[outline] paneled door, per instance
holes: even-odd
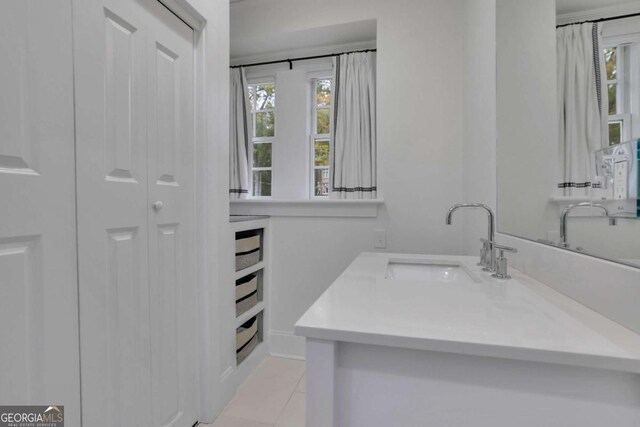
[[[0,405],[64,405],[67,426],[77,426],[80,422],[80,391],[78,333],[75,200],[75,186],[72,23],[71,0],[10,0],[2,2],[0,17],[0,150]]]
[[[193,32],[155,0],[76,0],[74,5],[77,142],[78,231],[79,253],[81,371],[84,426],[151,426],[190,427],[197,420],[196,287],[195,280],[193,118]]]
[[[194,54],[193,31],[156,1],[146,2],[157,7],[147,7],[152,16],[147,39],[147,98],[148,178],[149,200],[152,208],[149,212],[149,258],[151,341],[151,373],[153,426],[179,427],[193,425],[198,406],[197,350],[197,298],[195,253],[195,172],[194,149]]]

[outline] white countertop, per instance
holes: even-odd
[[[387,346],[573,365],[640,373],[640,336],[541,283],[511,268],[512,280],[496,280],[476,266],[478,257],[368,253],[362,253],[352,263],[296,323],[295,334],[311,338]],[[388,280],[385,276],[388,261],[395,258],[458,261],[464,264],[480,282],[476,283],[450,283]]]

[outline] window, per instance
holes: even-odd
[[[273,174],[272,151],[272,147],[275,140],[275,84],[271,83],[249,84],[249,97],[251,105],[251,110],[253,126],[252,151],[252,195],[255,197],[270,197],[272,194],[272,180]]]
[[[329,177],[331,145],[331,128],[332,124],[331,109],[332,79],[328,78],[315,78],[311,80],[312,84],[311,133],[311,169],[312,173],[311,182],[312,187],[311,192],[312,197],[327,197],[329,194]]]
[[[631,131],[630,99],[629,70],[629,45],[622,44],[604,49],[605,62],[607,75],[608,109],[609,120],[608,121],[609,141],[610,145],[614,145],[629,139]]]

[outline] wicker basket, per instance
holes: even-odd
[[[244,361],[251,353],[255,348],[259,342],[258,336],[256,333],[246,345],[236,352],[237,362],[238,365]]]
[[[256,235],[252,236],[238,239],[236,239],[236,247],[235,254],[250,252],[256,249],[260,248],[260,235]]]
[[[237,301],[256,291],[258,283],[258,277],[255,275],[250,275],[242,278],[236,281],[235,291],[236,293],[235,299]]]
[[[256,251],[244,254],[236,254],[236,272],[247,268],[260,262],[261,251],[258,248]]]
[[[246,322],[236,330],[236,350],[238,351],[250,341],[253,336],[257,334],[258,328],[258,321],[257,317],[253,317],[253,318]]]
[[[235,250],[236,260],[236,271],[242,270],[258,263],[261,257],[261,236],[259,235],[251,235],[246,237],[236,238],[236,246]]]
[[[251,309],[253,307],[257,305],[258,301],[258,297],[257,290],[251,294],[245,297],[240,300],[236,301],[236,316],[239,316]]]

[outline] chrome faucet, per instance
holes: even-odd
[[[461,208],[478,208],[483,209],[486,211],[488,218],[488,226],[487,239],[483,241],[483,248],[481,252],[481,261],[480,263],[483,267],[483,271],[495,271],[496,267],[496,256],[494,248],[495,226],[494,219],[494,215],[491,209],[486,205],[478,203],[464,203],[453,205],[449,210],[446,216],[446,224],[451,226],[453,212]]]
[[[567,223],[568,215],[573,208],[584,207],[589,207],[601,209],[603,212],[605,217],[609,218],[609,226],[616,226],[616,218],[611,216],[607,208],[600,204],[593,204],[589,202],[583,202],[581,203],[569,205],[563,209],[561,214],[560,225],[560,246],[567,248],[570,246],[567,239]]]

